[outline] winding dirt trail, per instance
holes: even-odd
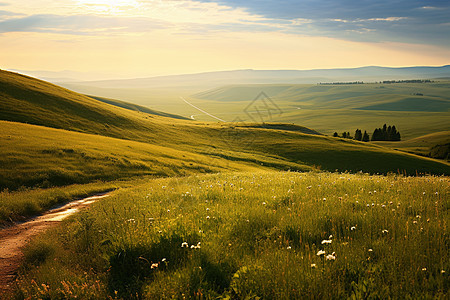
[[[109,192],[107,192],[71,202],[63,206],[50,210],[43,214],[28,221],[14,225],[0,231],[0,296],[10,290],[13,280],[23,258],[23,254],[21,250],[33,237],[57,224],[69,216],[88,206],[97,200],[110,196]]]

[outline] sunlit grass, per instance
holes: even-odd
[[[250,173],[205,175],[182,178],[154,179],[131,188],[119,190],[111,197],[95,203],[90,210],[83,212],[67,221],[61,228],[32,244],[38,255],[43,248],[48,256],[44,261],[38,260],[28,264],[18,282],[17,297],[42,297],[63,298],[75,295],[103,299],[108,297],[131,298],[242,298],[286,299],[299,298],[444,298],[448,295],[449,249],[448,225],[450,204],[448,200],[449,182],[448,177],[433,177],[373,176],[361,174],[327,173],[260,172]],[[54,249],[47,249],[50,238]]]

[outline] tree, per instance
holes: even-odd
[[[361,141],[362,139],[362,131],[358,129],[355,131],[355,137],[354,135],[355,140]]]
[[[333,137],[339,137],[338,133],[336,132],[334,132]]]
[[[347,132],[343,132],[342,135],[343,138],[347,138]]]
[[[369,140],[369,136],[366,131],[365,131],[363,135],[362,140],[364,142],[368,142]]]
[[[376,128],[373,133],[372,135],[372,139],[370,140],[374,141],[378,141],[381,140],[382,136],[381,135],[381,129],[377,128]]]

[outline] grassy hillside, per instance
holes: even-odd
[[[298,125],[269,123],[260,124],[242,123],[202,123],[154,115],[110,105],[34,79],[4,72],[2,82],[4,88],[1,93],[1,118],[15,121],[0,121],[0,189],[18,190],[22,187],[47,187],[75,184],[85,184],[100,180],[108,181],[139,176],[167,177],[202,173],[265,170],[269,169],[306,171],[317,170],[379,173],[436,174],[450,174],[450,164],[401,152],[375,145],[319,135],[316,131]],[[6,220],[17,214],[12,201],[2,200],[1,219]],[[24,214],[37,212],[26,207],[39,207],[43,210],[54,201],[49,198],[47,206],[40,200],[31,200],[19,210]],[[40,125],[23,124],[24,122],[36,123]]]
[[[300,124],[329,135],[336,131],[340,132],[349,131],[353,133],[358,128],[372,133],[374,129],[386,123],[395,124],[404,138],[408,139],[443,130],[450,130],[450,124],[448,120],[450,116],[450,82],[435,82],[433,83],[415,83],[331,85],[241,85],[227,86],[194,94],[189,100],[194,104],[214,115],[230,121],[238,117],[245,121],[251,121],[246,111],[247,107],[265,104],[254,100],[261,92],[265,92],[280,109],[282,113],[271,116],[271,121]],[[198,111],[194,117],[199,120],[209,120]]]
[[[90,97],[75,93],[49,83],[25,76],[0,70],[0,120],[19,122],[69,130],[128,139],[136,139],[142,135],[148,140],[155,136],[155,132],[161,127],[158,123],[170,124],[174,119],[163,118],[159,116],[146,113],[140,113],[112,105],[106,104]],[[152,122],[147,119],[158,118],[158,122]]]
[[[88,96],[99,101],[119,107],[134,111],[147,113],[148,114],[161,116],[173,118],[178,119],[183,119],[188,120],[188,118],[177,115],[162,112],[153,110],[147,107],[146,107],[131,103],[118,100],[100,97],[94,96]]]
[[[398,142],[377,142],[377,144],[387,147],[404,151],[411,153],[436,158],[449,160],[450,140],[450,131],[443,131],[430,134],[426,135],[412,139],[404,141]]]
[[[213,172],[226,169],[241,170],[249,167],[303,170],[318,169],[329,170],[377,172],[393,172],[449,174],[449,166],[435,161],[363,143],[315,135],[315,131],[301,126],[284,124],[214,123],[203,123],[165,117],[113,106],[41,81],[9,72],[1,72],[0,118],[23,123],[0,122],[3,148],[1,157],[2,187],[16,188],[20,186],[46,185],[90,182],[98,179],[107,180],[136,175],[150,174],[168,176],[201,172]],[[44,127],[53,127],[73,132],[50,129]],[[38,127],[22,123],[42,125]]]
[[[449,292],[449,223],[448,178],[428,177],[378,176],[320,173],[259,172],[242,174],[222,174],[154,180],[115,192],[113,196],[95,203],[90,209],[65,222],[63,226],[35,241],[25,250],[26,264],[18,280],[16,298],[68,298],[105,299],[109,297],[123,299],[308,299],[312,297],[326,299],[446,299]]]

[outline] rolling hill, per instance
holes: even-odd
[[[450,146],[450,131],[442,131],[422,136],[412,139],[406,141],[396,142],[376,142],[376,144],[411,153],[429,157],[449,160]]]
[[[90,182],[94,180],[108,180],[139,175],[170,176],[197,173],[239,170],[271,169],[347,171],[355,172],[360,170],[371,173],[404,172],[411,174],[421,173],[450,174],[450,165],[441,162],[364,143],[319,135],[311,129],[291,124],[207,123],[197,122],[131,110],[108,104],[36,79],[2,71],[0,75],[0,96],[1,158],[0,171],[2,180],[0,187],[13,189],[23,186],[46,186]]]
[[[402,138],[409,139],[444,130],[450,130],[450,125],[448,121],[450,117],[450,82],[431,82],[430,83],[358,84],[326,85],[287,84],[279,85],[231,85],[208,90],[194,94],[188,98],[194,104],[209,112],[227,120],[232,116],[237,117],[245,121],[249,121],[249,117],[243,109],[255,100],[255,96],[263,92],[279,107],[281,113],[272,117],[272,121],[299,124],[313,128],[323,133],[331,135],[335,131],[339,132],[348,131],[352,133],[358,128],[372,133],[374,129],[385,123],[395,124],[402,134]],[[197,120],[207,120],[207,116],[195,115]]]
[[[395,68],[372,66],[356,68],[328,69],[298,70],[254,70],[250,69],[189,74],[118,80],[88,81],[68,83],[64,83],[63,85],[69,84],[72,88],[77,85],[88,86],[103,88],[140,88],[181,87],[203,87],[207,86],[214,87],[232,84],[262,84],[285,83],[299,83],[314,84],[319,82],[342,81],[374,81],[398,79],[429,79],[450,76],[450,65],[438,67],[413,67]]]

